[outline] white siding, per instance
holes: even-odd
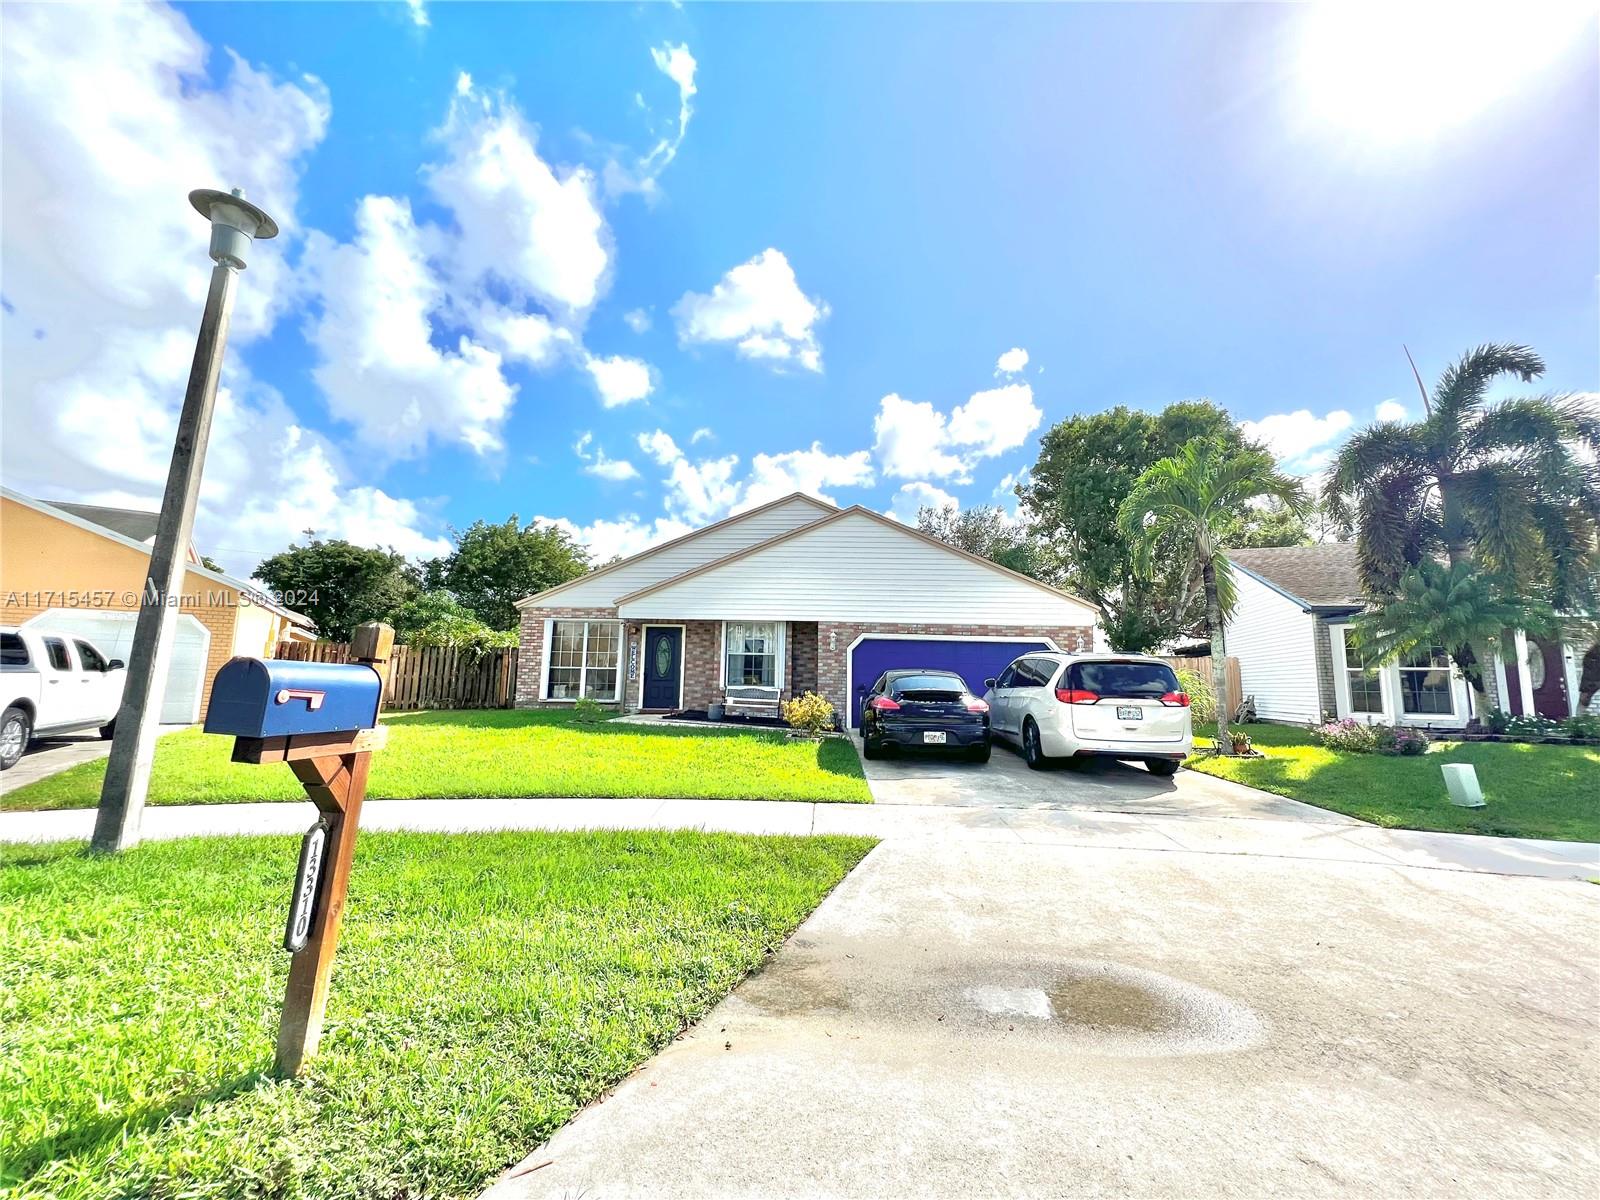
[[[1242,692],[1255,697],[1257,715],[1264,719],[1310,724],[1321,719],[1315,652],[1315,621],[1300,605],[1236,568],[1234,572],[1239,600],[1234,613],[1225,626],[1226,653],[1239,659]]]
[[[605,573],[576,580],[532,607],[609,607],[621,597],[835,513],[834,507],[798,496],[762,511],[735,518],[716,528],[689,535],[680,542],[653,553],[648,552]]]
[[[807,531],[695,576],[663,587],[620,606],[623,618],[784,620],[1044,626],[1088,626],[1095,623],[1093,610],[1064,596],[983,565],[863,513],[850,513],[817,529]]]

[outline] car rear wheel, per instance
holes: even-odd
[[[8,769],[18,762],[25,751],[31,730],[31,723],[27,713],[22,708],[12,707],[6,709],[0,719],[0,770]]]
[[[883,755],[881,746],[870,738],[863,736],[863,757],[870,760],[875,760],[880,759]]]
[[[1035,722],[1030,718],[1025,721],[1022,733],[1023,749],[1025,760],[1031,769],[1042,770],[1048,766],[1049,760],[1043,750],[1039,731]]]
[[[1152,759],[1146,761],[1147,768],[1151,774],[1164,777],[1169,777],[1175,774],[1181,765],[1178,761],[1167,759]]]
[[[974,748],[969,751],[969,758],[976,763],[987,763],[991,757],[991,747],[989,743],[984,743],[983,745]]]
[[[114,738],[116,721],[114,717],[113,720],[102,726],[98,730],[99,737],[105,740],[110,740]]]

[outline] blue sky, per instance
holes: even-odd
[[[1294,470],[1315,472],[1349,429],[1416,402],[1402,341],[1428,376],[1477,341],[1523,340],[1545,354],[1550,390],[1600,389],[1600,97],[1594,13],[1408,22],[1285,6],[744,6],[428,4],[322,4],[121,9],[75,39],[70,11],[7,7],[4,468],[8,485],[49,496],[150,503],[158,493],[206,274],[203,227],[181,200],[189,187],[243,185],[285,224],[246,271],[199,527],[201,546],[241,572],[306,527],[428,554],[450,525],[517,514],[563,520],[605,558],[796,487],[910,516],[920,500],[992,503],[1033,459],[1039,433],[1069,414],[1208,396],[1250,422]],[[113,250],[49,198],[87,189],[116,195],[128,220]],[[108,91],[127,99],[112,117],[89,115]]]

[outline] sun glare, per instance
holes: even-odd
[[[1296,69],[1310,115],[1317,120],[1384,143],[1426,140],[1502,104],[1588,30],[1596,5],[1570,2],[1499,4],[1462,3],[1320,4],[1304,10]]]

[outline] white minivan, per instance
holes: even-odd
[[[1193,748],[1190,702],[1171,667],[1156,657],[1130,654],[1074,654],[1038,651],[1017,658],[996,678],[986,680],[992,735],[1018,743],[1030,768],[1043,769],[1052,759],[1097,756],[1142,761],[1154,775],[1172,776]]]

